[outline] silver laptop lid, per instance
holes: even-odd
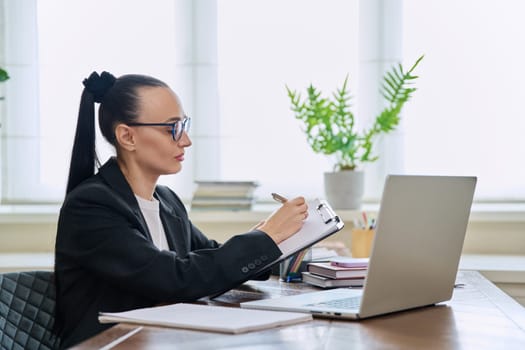
[[[359,316],[364,317],[437,303],[451,298],[471,208],[476,181],[476,177],[389,175],[386,180],[377,221],[376,233],[372,250]]]

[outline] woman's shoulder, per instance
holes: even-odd
[[[65,196],[63,207],[72,206],[79,204],[81,205],[92,204],[98,204],[109,203],[117,201],[121,201],[121,197],[117,192],[117,191],[104,181],[98,175],[94,175],[81,183]]]
[[[76,186],[68,195],[73,196],[83,195],[92,191],[103,191],[108,189],[109,187],[101,178],[99,175],[93,175]]]

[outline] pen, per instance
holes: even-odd
[[[367,213],[363,211],[362,214],[364,222],[364,228],[366,229],[368,226],[368,219],[366,214]]]
[[[273,199],[281,203],[285,203],[287,200],[286,198],[276,193],[271,193]]]

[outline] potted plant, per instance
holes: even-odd
[[[379,136],[395,130],[400,120],[400,113],[404,105],[410,98],[416,89],[413,84],[417,76],[413,75],[414,70],[424,57],[420,56],[409,70],[405,71],[401,64],[395,65],[385,73],[382,80],[381,93],[386,102],[384,109],[377,115],[372,125],[359,131],[356,125],[355,117],[350,108],[351,96],[347,86],[348,76],[344,80],[342,87],[332,94],[331,98],[323,97],[320,91],[311,84],[306,89],[307,94],[304,100],[299,92],[286,88],[291,104],[291,108],[296,118],[302,121],[308,142],[314,152],[332,156],[336,159],[333,171],[324,173],[325,190],[328,201],[336,208],[343,209],[356,209],[360,207],[364,188],[364,175],[360,167],[366,163],[374,162],[380,157],[373,152],[373,144]],[[341,176],[354,185],[343,185],[339,183]]]

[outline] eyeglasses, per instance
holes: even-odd
[[[126,124],[129,126],[166,126],[171,127],[171,134],[174,141],[178,141],[181,139],[183,132],[188,133],[190,129],[191,123],[191,118],[186,116],[182,120],[178,120],[172,123],[144,123],[136,122]]]

